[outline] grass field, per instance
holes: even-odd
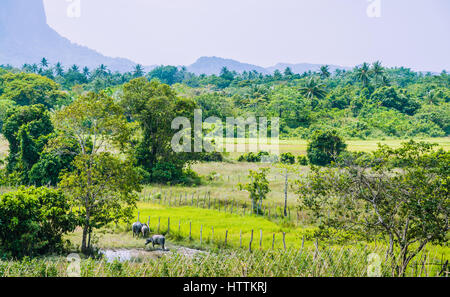
[[[150,219],[151,232],[166,234],[170,243],[212,252],[223,251],[229,253],[248,250],[253,229],[252,251],[268,250],[284,251],[283,233],[287,250],[296,250],[309,249],[313,255],[316,248],[314,239],[311,232],[314,226],[305,225],[303,220],[293,222],[280,219],[274,219],[242,213],[242,209],[233,213],[193,206],[179,206],[156,203],[153,199],[147,199],[160,192],[162,196],[172,197],[172,201],[198,199],[208,197],[222,201],[234,201],[250,206],[250,200],[247,192],[239,190],[238,183],[248,182],[248,170],[270,166],[269,178],[271,191],[264,205],[281,207],[284,202],[284,181],[282,170],[273,165],[257,163],[240,163],[232,161],[220,163],[200,163],[193,165],[193,170],[205,177],[215,173],[216,177],[197,187],[150,185],[144,187],[133,222],[139,214],[141,223]],[[117,226],[112,225],[95,231],[93,241],[100,249],[144,249],[144,240],[133,238],[129,226],[121,224]],[[236,263],[255,261],[255,266],[250,274],[255,276],[274,275],[283,275],[282,269],[276,269],[276,263],[272,262],[270,269],[265,270],[257,266],[258,260],[250,255],[235,257],[227,254],[226,258],[230,260],[222,265],[228,269],[226,273],[222,271],[211,272],[218,276],[222,273],[232,276],[239,276],[239,272],[234,269]],[[386,246],[381,243],[370,243],[351,239],[343,245],[336,241],[318,242],[319,248],[356,249],[358,257],[366,256],[367,248],[384,250]],[[429,246],[417,258],[437,262],[450,258],[450,248],[446,246]],[[371,151],[376,149],[379,143],[395,146],[401,145],[402,140],[371,141],[347,141],[350,151]],[[299,167],[298,172],[289,178],[288,205],[292,211],[292,215],[296,216],[297,197],[292,186],[295,179],[308,171],[308,167]],[[280,143],[281,151],[301,155],[306,153],[306,141],[287,140]],[[145,275],[152,270],[151,262],[144,265],[126,264],[131,266],[125,275]],[[208,275],[208,270],[196,269],[194,264],[180,261],[179,265],[189,267],[174,276],[182,276],[194,274]],[[110,273],[108,266],[102,262],[86,262],[88,272],[91,264],[93,274],[104,276]],[[78,249],[81,242],[81,231],[79,229],[65,237]],[[287,276],[304,275],[333,275],[331,271],[322,272],[291,271]],[[426,141],[437,143],[447,151],[450,147],[450,138],[426,139]],[[8,148],[5,138],[0,138],[0,158],[7,156]],[[11,275],[20,275],[32,270],[20,269]],[[299,265],[307,265],[297,258],[288,259],[293,263],[298,260]],[[52,265],[53,262],[36,262],[36,265]],[[156,269],[152,275],[162,276]],[[352,271],[343,276],[355,275]],[[60,262],[61,268],[64,272],[64,264]],[[0,192],[10,190],[0,188]],[[172,265],[171,259],[166,265]],[[309,267],[316,265],[309,262]],[[170,233],[168,229],[170,217]],[[5,265],[20,265],[6,263]],[[288,262],[285,267],[291,267]],[[359,271],[357,275],[364,272]],[[338,269],[343,269],[340,265]]]
[[[391,139],[387,140],[347,140],[348,148],[351,151],[363,151],[367,152],[376,150],[379,143],[390,146],[394,147],[398,147],[401,143],[407,141],[402,139]],[[288,140],[280,140],[280,152],[290,152],[296,155],[306,155],[307,140],[299,139],[290,139]],[[441,147],[446,150],[450,150],[450,137],[445,137],[441,138],[436,138],[414,139],[420,141],[424,141],[432,143],[437,143]],[[0,158],[6,156],[8,149],[8,144],[4,138],[0,133]],[[241,154],[239,153],[231,153],[232,158],[235,158]],[[253,140],[246,140],[247,144]]]

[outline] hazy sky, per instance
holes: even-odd
[[[380,60],[387,66],[406,66],[418,70],[440,71],[444,69],[450,70],[450,0],[444,0],[44,0],[49,24],[62,35],[79,44],[88,46],[108,56],[125,57],[145,65],[161,64],[182,65],[192,64],[199,56],[218,56],[269,67],[277,62],[296,63],[304,62],[350,66]],[[81,6],[80,17],[68,17],[67,8],[75,1],[80,1]],[[367,11],[368,5],[373,5],[369,15]],[[377,7],[381,7],[379,17],[372,17],[378,14]],[[72,10],[71,16],[76,16],[76,10]]]

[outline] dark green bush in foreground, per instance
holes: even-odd
[[[0,196],[0,252],[3,257],[8,257],[20,258],[26,255],[32,256],[50,253],[61,252],[64,246],[62,236],[67,233],[74,231],[76,224],[75,217],[70,211],[70,206],[61,191],[47,188],[37,188],[33,187],[27,188],[23,187],[16,191],[4,194]]]

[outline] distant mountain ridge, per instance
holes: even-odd
[[[244,63],[235,60],[216,57],[200,57],[194,64],[187,66],[187,70],[198,75],[204,74],[209,75],[213,74],[218,75],[225,66],[229,71],[234,71],[241,73],[245,71],[249,72],[252,71],[256,71],[263,74],[273,74],[277,70],[282,72],[288,67],[296,74],[302,74],[309,71],[316,72],[325,64],[317,64],[301,63],[297,64],[279,63],[274,66],[265,68],[260,66]],[[335,65],[329,65],[329,71],[335,73],[336,69],[347,70],[353,69],[351,67],[347,67]]]
[[[127,59],[121,58],[113,58],[107,57],[89,48],[75,44],[60,35],[47,24],[43,0],[0,0],[0,64],[8,64],[19,67],[26,63],[38,63],[44,56],[52,63],[60,62],[67,67],[75,64],[92,68],[97,67],[101,64],[107,65],[110,70],[115,70],[123,72],[132,70],[136,63]]]
[[[0,64],[8,64],[18,67],[27,64],[39,63],[44,56],[52,64],[60,62],[66,67],[76,64],[82,67],[96,68],[101,64],[107,65],[110,70],[124,72],[131,71],[137,64],[129,59],[107,57],[89,48],[75,44],[60,35],[48,25],[44,7],[43,0],[0,0]],[[219,75],[223,67],[239,73],[254,71],[264,74],[271,74],[276,70],[284,71],[289,66],[294,73],[300,74],[309,71],[318,71],[322,65],[314,64],[286,64],[280,63],[274,66],[266,68],[234,60],[217,57],[201,57],[195,63],[186,67],[188,71],[199,75],[204,74],[209,75],[214,74]],[[334,72],[336,68],[347,69],[349,67],[330,65],[330,71]],[[144,71],[150,71],[157,66],[146,66]]]
[[[247,71],[247,72],[254,71],[265,74],[268,74],[268,72],[265,68],[255,65],[250,64],[242,63],[238,61],[230,59],[226,59],[218,57],[201,57],[193,64],[187,67],[188,71],[198,75],[204,74],[209,75],[214,74],[218,75],[225,66],[228,70],[233,71],[240,73]]]

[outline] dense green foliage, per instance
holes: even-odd
[[[65,246],[62,237],[66,233],[74,231],[76,224],[75,216],[70,211],[70,205],[68,201],[61,191],[44,188],[31,188],[21,188],[14,192],[7,193],[0,196],[0,250],[1,256],[14,257],[19,257],[36,255],[54,252],[61,252]]]
[[[104,64],[93,70],[74,65],[66,70],[58,63],[53,66],[24,65],[23,71],[44,75],[58,83],[72,96],[88,91],[108,90],[110,95],[118,96],[122,92],[123,84],[141,76],[157,80],[172,86],[179,96],[193,98],[202,109],[205,117],[216,116],[222,119],[237,115],[277,116],[281,118],[281,136],[286,137],[294,137],[309,138],[315,130],[336,129],[344,137],[356,138],[405,137],[429,136],[433,137],[449,135],[450,111],[450,76],[444,72],[440,75],[418,73],[406,68],[384,68],[378,61],[370,65],[366,63],[352,71],[338,70],[332,73],[325,67],[318,73],[295,74],[287,70],[283,74],[278,71],[271,75],[264,75],[254,72],[245,72],[240,74],[224,69],[220,75],[196,75],[187,72],[185,68],[179,68],[171,66],[160,66],[146,75],[139,66],[127,73],[111,73]],[[2,81],[8,81],[15,77],[14,82],[22,79],[31,91],[36,83],[36,76],[29,77],[24,74],[5,74]],[[9,99],[15,102],[29,102],[28,99],[18,99],[11,87],[4,87],[0,82],[0,100]],[[66,97],[59,98],[60,92],[51,83],[49,100],[39,99],[38,103],[55,104],[67,101]],[[44,90],[48,90],[49,80],[40,80]],[[40,90],[36,98],[42,98]],[[8,69],[14,73],[18,70]],[[11,94],[2,95],[5,91]]]
[[[133,157],[136,166],[147,172],[148,182],[172,183],[189,182],[186,172],[184,170],[186,165],[193,160],[198,160],[201,154],[182,152],[178,153],[173,150],[171,143],[174,133],[172,126],[172,121],[178,117],[184,117],[192,121],[194,117],[195,102],[191,100],[177,97],[177,95],[168,85],[162,84],[157,81],[149,81],[144,78],[138,78],[124,85],[124,88],[121,103],[130,119],[139,124],[142,136],[138,138],[132,152]]]
[[[250,170],[248,176],[251,182],[244,184],[239,184],[240,190],[244,190],[248,191],[250,200],[251,200],[253,213],[258,214],[262,212],[262,206],[263,200],[267,199],[267,195],[270,191],[269,184],[267,176],[269,169],[267,168],[262,168],[258,171]]]
[[[333,161],[335,161],[340,154],[345,151],[347,146],[344,141],[337,133],[335,130],[331,130],[327,131],[315,131],[312,136],[308,144],[307,151],[309,162],[314,165],[318,165],[322,166],[329,165]]]
[[[392,259],[393,275],[404,275],[407,267],[413,258],[430,243],[444,244],[448,242],[450,207],[450,173],[449,169],[450,155],[448,151],[434,150],[432,144],[411,141],[396,149],[383,146],[372,154],[367,156],[354,154],[357,158],[345,158],[338,168],[330,168],[326,169],[314,168],[307,178],[298,181],[300,206],[311,213],[311,218],[320,222],[321,228],[349,229],[359,234],[364,234],[369,238],[384,237],[389,239],[390,247],[388,254]],[[399,248],[399,254],[394,253],[394,248]]]

